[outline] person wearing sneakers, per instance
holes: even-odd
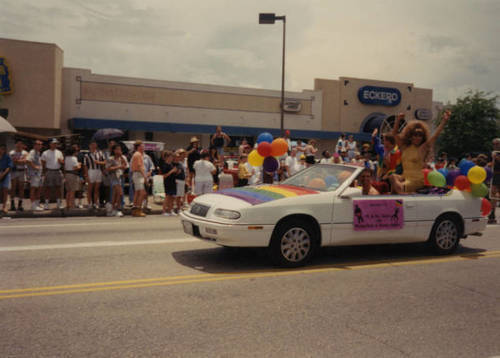
[[[15,150],[10,151],[9,155],[13,161],[14,165],[11,176],[11,210],[15,211],[15,199],[18,198],[18,204],[17,211],[23,211],[24,183],[25,182],[26,166],[28,153],[24,149],[24,143],[20,140],[18,140],[15,145]]]
[[[14,165],[13,164],[12,160],[8,154],[6,148],[6,144],[0,144],[0,195],[1,199],[0,203],[2,204],[2,211],[1,213],[5,215],[8,211],[7,206],[7,201],[9,193],[10,187],[11,182],[10,173]]]
[[[49,210],[49,200],[52,188],[54,190],[58,209],[63,209],[61,198],[62,190],[61,190],[63,178],[61,169],[64,164],[64,157],[61,151],[60,152],[57,148],[59,141],[55,138],[50,141],[49,149],[43,152],[41,158],[43,168],[45,175],[44,181],[45,193],[45,202],[44,209]]]
[[[130,169],[132,173],[132,179],[134,187],[134,195],[132,212],[132,216],[139,217],[144,217],[147,215],[142,212],[142,204],[146,194],[145,187],[145,181],[147,177],[145,170],[144,161],[144,150],[145,148],[143,142],[139,140],[134,143],[135,152],[131,159],[130,165]]]
[[[79,172],[81,165],[78,161],[77,155],[78,153],[74,147],[71,147],[66,150],[65,162],[64,166],[65,172],[66,201],[67,209],[75,208],[75,193],[79,187]]]
[[[105,163],[104,157],[101,151],[98,150],[97,141],[92,141],[89,145],[89,153],[85,156],[84,161],[84,171],[88,187],[87,197],[89,208],[98,209],[100,202],[100,188],[102,181],[102,172],[101,168]]]
[[[42,181],[42,172],[41,153],[42,143],[40,140],[36,140],[33,148],[29,153],[27,158],[28,170],[28,176],[30,184],[30,199],[32,204],[31,209],[34,211],[40,211],[44,209],[40,207],[40,189]]]
[[[110,182],[110,188],[112,191],[112,211],[107,215],[110,216],[122,217],[123,213],[120,211],[123,192],[122,191],[121,182],[124,170],[128,167],[128,164],[125,157],[123,156],[121,146],[116,143],[112,148],[112,155],[107,159],[106,164],[106,168],[108,173],[108,177]]]
[[[174,198],[176,194],[176,183],[175,181],[178,170],[177,166],[173,163],[174,155],[171,151],[164,151],[162,155],[162,159],[160,163],[160,172],[163,177],[165,194],[165,198],[163,204],[163,216],[174,216],[178,215],[173,212],[173,204]]]

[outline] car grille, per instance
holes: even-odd
[[[210,207],[200,204],[196,203],[194,204],[193,204],[190,210],[190,213],[197,216],[206,217],[207,214]]]

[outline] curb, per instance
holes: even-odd
[[[37,212],[33,211],[13,212],[5,214],[0,214],[0,218],[9,218],[13,219],[26,218],[44,218],[67,217],[106,217],[106,209],[54,209],[50,210]],[[162,211],[161,209],[144,210],[147,215],[161,215]],[[126,209],[122,210],[123,214],[127,216],[131,216],[131,208]]]

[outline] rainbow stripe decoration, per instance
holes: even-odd
[[[317,194],[319,192],[312,190],[293,186],[283,185],[270,185],[252,186],[236,188],[226,189],[216,192],[218,194],[229,196],[243,200],[253,205],[255,205],[271,201],[284,198],[298,196],[313,194]]]

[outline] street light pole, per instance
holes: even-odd
[[[274,24],[276,20],[283,20],[283,34],[282,57],[282,68],[281,91],[280,118],[280,131],[282,138],[284,135],[284,113],[285,91],[285,54],[286,32],[286,15],[281,16],[277,16],[273,13],[259,13],[259,24]]]

